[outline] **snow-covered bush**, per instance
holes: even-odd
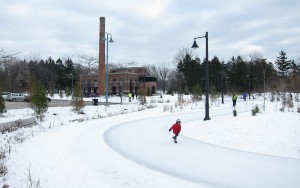
[[[252,116],[256,116],[256,111],[257,110],[253,109],[251,111]]]
[[[2,176],[2,177],[6,175],[8,172],[8,170],[6,164],[6,159],[7,155],[6,152],[8,151],[4,150],[6,149],[0,148],[0,176]]]
[[[165,104],[163,107],[163,112],[169,111],[169,105]]]
[[[235,108],[233,111],[233,114],[236,118],[237,114],[237,110]]]
[[[158,103],[164,103],[164,99],[163,98],[159,98],[158,101]]]
[[[0,176],[5,176],[8,172],[7,165],[6,167],[5,160],[0,160]]]

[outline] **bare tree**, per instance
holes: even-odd
[[[253,61],[257,60],[258,59],[262,59],[263,58],[263,54],[260,52],[255,51],[250,53],[249,54],[250,60]]]
[[[163,63],[159,65],[158,64],[159,77],[161,84],[161,88],[164,94],[166,89],[167,78],[170,72],[169,65],[170,64],[163,62],[165,63]]]
[[[99,62],[97,57],[93,56],[83,55],[78,54],[77,56],[78,56],[80,63],[85,64],[83,65],[87,65],[88,69],[89,68],[93,67],[98,64],[98,62]]]
[[[29,54],[25,57],[26,61],[31,62],[29,61],[34,61],[38,62],[42,59],[38,53],[31,53]]]
[[[181,73],[174,69],[170,69],[169,74],[168,72],[167,78],[168,82],[166,82],[166,90],[168,90],[168,93],[173,94],[175,92],[179,93],[183,93],[186,87],[186,80],[182,77],[184,77],[183,73]]]
[[[132,61],[125,63],[125,67],[130,67],[137,66],[140,64],[136,61],[133,61],[132,59]]]
[[[173,63],[176,67],[178,63],[183,61],[183,60],[187,54],[193,59],[195,56],[195,55],[191,48],[186,48],[188,47],[180,49],[178,53],[174,56],[173,61]]]
[[[119,68],[132,67],[137,66],[135,67],[139,66],[139,63],[135,61],[129,61],[131,62],[120,63],[122,62],[115,63],[111,62],[110,64],[109,62],[109,68]]]
[[[169,66],[169,64],[165,62],[162,62],[162,63],[158,65],[154,65],[148,66],[146,67],[147,71],[146,71],[148,76],[152,76],[157,78],[157,82],[158,84],[157,88],[165,93],[166,89],[167,78],[170,71]]]
[[[15,52],[13,53],[9,52],[5,52],[4,49],[0,48],[0,59],[11,58],[16,55],[20,53],[22,52]]]
[[[97,57],[93,56],[83,55],[77,55],[79,59],[80,64],[83,64],[83,66],[80,66],[80,70],[81,70],[80,74],[84,74],[82,75],[87,76],[91,74],[97,74],[98,70],[97,69],[98,62],[99,62]]]

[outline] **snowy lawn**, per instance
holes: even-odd
[[[13,132],[2,134],[0,139],[1,151],[6,151],[7,156],[5,160],[8,172],[2,179],[2,184],[6,183],[14,187],[27,187],[29,180],[29,170],[35,183],[39,180],[41,187],[156,187],[211,187],[223,185],[209,178],[201,177],[201,181],[194,181],[185,177],[167,172],[164,168],[167,164],[160,167],[147,165],[146,157],[141,160],[133,157],[129,145],[125,151],[119,151],[123,147],[115,148],[119,141],[127,143],[127,140],[121,140],[122,136],[140,135],[142,132],[145,139],[135,141],[138,148],[136,152],[143,154],[147,149],[156,145],[163,148],[157,151],[149,151],[157,161],[166,159],[158,157],[157,153],[167,154],[175,145],[172,141],[172,136],[167,130],[173,124],[177,117],[182,119],[182,132],[178,139],[180,148],[185,143],[187,148],[194,146],[194,142],[185,140],[191,138],[207,143],[233,149],[284,157],[295,158],[297,166],[300,160],[300,114],[295,112],[280,112],[276,104],[268,102],[266,110],[256,116],[252,116],[250,111],[255,103],[261,106],[262,101],[258,99],[254,101],[238,101],[237,106],[238,116],[233,118],[230,98],[226,98],[225,104],[215,104],[210,108],[211,120],[203,122],[204,114],[203,104],[190,104],[181,106],[176,104],[177,97],[164,96],[164,101],[171,101],[167,103],[149,103],[157,108],[145,109],[135,101],[129,104],[125,98],[124,105],[96,106],[88,106],[84,108],[85,114],[79,115],[71,111],[71,107],[62,107],[50,108],[43,122],[31,128],[26,128]],[[20,110],[10,110],[2,119],[12,119],[33,116],[30,108]],[[137,121],[144,121],[142,129],[132,127],[127,133],[126,129],[121,134],[111,131],[118,128],[122,124]],[[185,114],[195,113],[199,113],[199,117],[185,122]],[[153,119],[166,116],[164,121],[157,123]],[[288,187],[292,187],[296,182],[283,182]],[[116,138],[107,136],[112,135],[116,134]],[[235,187],[234,181],[230,186]],[[11,153],[7,152],[10,147]]]

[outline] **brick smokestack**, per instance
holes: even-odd
[[[101,95],[105,95],[105,17],[100,17],[100,22],[99,39],[99,58],[98,75],[98,94]]]

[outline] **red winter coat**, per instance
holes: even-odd
[[[169,131],[173,130],[173,133],[176,134],[180,133],[181,129],[181,124],[177,123],[176,123],[173,125],[172,126],[169,130]]]

